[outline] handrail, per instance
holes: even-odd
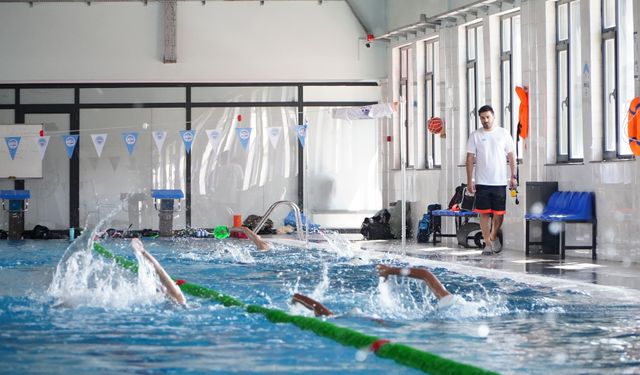
[[[258,233],[267,220],[272,211],[280,204],[286,204],[290,206],[294,213],[295,218],[296,222],[296,229],[299,241],[305,241],[304,234],[302,227],[302,223],[300,210],[297,204],[294,203],[294,202],[282,200],[283,201],[278,201],[272,204],[262,217],[260,221],[254,229],[255,233]]]

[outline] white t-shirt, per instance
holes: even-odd
[[[470,136],[467,143],[467,153],[474,154],[476,159],[475,172],[475,184],[480,185],[504,186],[508,184],[508,176],[506,164],[508,153],[515,152],[515,142],[509,133],[503,128],[494,124],[489,132],[481,128],[475,130]]]

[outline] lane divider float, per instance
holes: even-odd
[[[250,304],[246,304],[235,298],[205,287],[178,279],[177,282],[183,292],[195,297],[213,300],[227,307],[239,307],[250,313],[262,314],[272,323],[288,323],[296,326],[301,329],[310,331],[319,336],[331,339],[345,346],[349,346],[358,349],[366,348],[381,358],[391,359],[400,364],[434,375],[485,375],[498,373],[477,367],[441,357],[437,355],[402,344],[394,343],[389,340],[367,335],[351,329],[338,326],[332,323],[313,317],[292,315],[280,310]],[[94,250],[107,259],[111,259],[121,266],[135,273],[138,271],[138,266],[135,262],[123,257],[112,254],[100,243],[94,242]]]

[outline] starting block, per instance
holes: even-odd
[[[160,236],[173,236],[173,231],[172,224],[174,212],[182,210],[181,209],[180,199],[184,199],[184,193],[179,189],[153,189],[150,194],[154,200],[154,208],[158,211],[159,219],[159,230]],[[176,200],[178,205],[176,210],[175,207]]]
[[[9,216],[9,229],[8,238],[13,240],[22,238],[22,234],[24,231],[24,214],[28,209],[29,201],[31,195],[29,190],[0,190],[0,198],[2,201],[2,206],[3,210],[8,212]]]

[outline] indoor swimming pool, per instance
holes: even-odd
[[[337,314],[322,320],[486,370],[507,374],[634,373],[640,365],[640,307],[638,291],[452,265],[423,259],[400,257],[394,252],[366,252],[328,235],[328,243],[307,249],[274,240],[272,251],[258,252],[250,241],[234,239],[144,239],[145,248],[157,258],[174,278],[197,284],[251,304],[281,310],[292,315],[314,316],[310,311],[289,302],[295,292],[312,296]],[[235,306],[227,307],[215,301],[187,295],[186,308],[167,301],[155,287],[155,276],[142,265],[138,276],[91,250],[91,242],[83,236],[70,245],[67,241],[0,241],[0,280],[3,286],[0,298],[0,373],[341,373],[378,374],[421,373],[417,370],[377,356],[364,348],[357,350],[286,323],[274,324],[263,316]],[[375,266],[379,263],[428,267],[459,300],[445,308],[437,308],[436,299],[422,282],[393,276],[385,282],[378,277]],[[101,244],[111,252],[136,262],[128,239],[105,240]]]

